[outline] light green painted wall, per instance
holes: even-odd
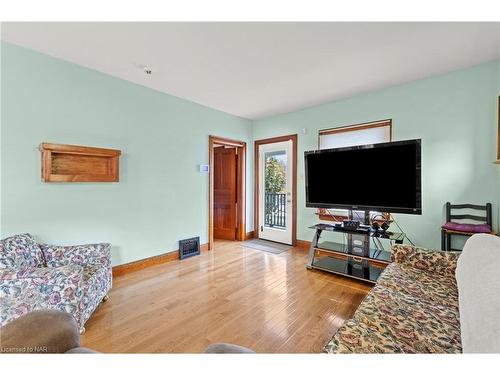
[[[444,205],[445,201],[460,202],[492,202],[496,207],[494,211],[498,214],[499,190],[498,166],[493,165],[496,154],[496,113],[497,109],[499,61],[459,71],[310,108],[257,121],[253,125],[254,139],[258,139],[293,133],[298,133],[298,239],[311,240],[313,232],[306,228],[318,221],[313,209],[305,207],[303,151],[317,149],[318,129],[329,128],[389,118],[393,119],[393,140],[422,138],[423,187],[423,216],[395,215],[410,237],[419,245],[430,247],[440,247],[440,227],[444,218]],[[380,169],[380,181],[367,188],[367,194],[383,193],[383,184],[397,184],[398,178],[397,171],[391,170],[390,161],[382,161],[365,167]],[[308,129],[306,134],[301,133],[302,128]],[[495,214],[494,225],[499,225]]]
[[[1,199],[2,237],[21,232],[31,232],[41,241],[60,244],[106,241],[113,243],[113,264],[119,264],[178,249],[178,239],[200,235],[202,244],[207,242],[208,190],[208,174],[198,173],[198,164],[208,164],[208,135],[212,134],[252,142],[251,122],[94,71],[13,45],[2,43],[1,120]],[[58,143],[87,145],[122,149],[120,183],[72,183],[68,184],[44,183],[40,182],[40,153],[37,148],[42,141]],[[248,147],[247,204],[247,232],[253,229],[252,199],[253,179],[252,147]]]
[[[32,232],[40,241],[64,244],[104,241],[113,243],[113,264],[120,264],[176,249],[178,239],[200,234],[202,243],[207,241],[208,175],[197,172],[197,165],[208,163],[208,134],[246,140],[250,146],[255,139],[295,133],[299,134],[298,195],[298,239],[311,240],[312,232],[306,228],[317,221],[314,210],[305,208],[303,152],[317,147],[317,133],[319,129],[388,118],[393,118],[394,139],[423,138],[423,216],[395,215],[412,238],[422,246],[439,247],[439,226],[444,218],[444,201],[492,201],[496,207],[496,224],[500,197],[500,168],[492,164],[496,154],[497,98],[500,93],[500,62],[485,64],[469,69],[253,122],[214,110],[32,51],[2,42],[1,57],[1,185],[1,237],[21,232]],[[40,154],[37,148],[41,141],[120,148],[124,151],[121,163],[121,182],[115,183],[48,184],[40,182]],[[247,231],[253,230],[253,147],[248,147],[247,202]],[[397,172],[382,164],[380,184],[397,183]],[[307,128],[307,134],[300,133],[302,128]]]

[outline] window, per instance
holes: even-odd
[[[319,149],[325,149],[361,145],[386,142],[391,142],[391,137],[392,127],[391,120],[384,120],[375,122],[322,130],[319,131]]]
[[[323,149],[335,148],[386,142],[392,141],[392,119],[378,121],[322,130],[319,131],[318,148]],[[327,220],[336,220],[333,218],[343,219],[348,216],[348,210],[338,209],[319,209],[319,213],[320,219]],[[364,212],[357,210],[354,214],[355,218],[363,221]],[[371,217],[382,214],[378,212],[371,212]]]

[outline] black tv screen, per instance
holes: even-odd
[[[413,140],[383,143],[305,152],[306,198],[306,206],[320,208],[334,208],[356,210],[368,210],[398,213],[421,214],[421,139]]]

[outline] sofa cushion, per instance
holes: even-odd
[[[376,285],[359,306],[352,320],[348,321],[339,329],[325,349],[328,353],[460,353],[462,349],[461,344],[457,286],[453,276],[448,276],[446,272],[441,273],[430,271],[435,269],[434,265],[423,268],[410,267],[411,262],[395,262],[388,265],[379,278]],[[441,263],[440,254],[429,253],[424,255]]]
[[[21,270],[0,270],[0,326],[31,311],[43,309],[58,309],[72,314],[78,322],[80,318],[79,302],[82,298],[83,288],[83,272],[82,267],[75,265],[61,267],[53,268],[44,267]]]
[[[4,268],[13,269],[25,269],[35,267],[41,267],[45,266],[43,254],[39,246],[30,234],[27,233],[23,234],[15,235],[4,239],[0,241],[0,269]]]
[[[490,225],[486,224],[476,224],[462,223],[452,222],[448,222],[441,226],[442,229],[467,233],[491,233],[492,230]]]
[[[439,304],[458,308],[458,292],[455,278],[434,273],[426,272],[403,264],[393,263],[384,270],[383,276],[378,279],[377,285],[399,291],[405,294],[414,296],[418,301],[425,301],[430,304]]]
[[[330,342],[326,345],[323,351],[327,353],[358,354],[375,353],[416,353],[415,349],[398,340],[394,337],[388,334],[384,334],[376,329],[370,327],[365,324],[354,319],[346,321],[343,325],[337,332]]]
[[[460,330],[458,312],[458,308],[453,306],[430,302],[395,288],[377,285],[367,297],[354,315],[354,319],[361,322],[385,335],[389,335],[420,353],[461,353]]]
[[[401,265],[427,272],[429,273],[452,277],[454,277],[458,259],[461,253],[460,251],[445,251],[429,250],[424,248],[401,244],[392,245],[391,252],[391,260]]]
[[[500,353],[500,347],[500,237],[484,234],[477,234],[468,239],[458,262],[456,277],[458,287],[461,333],[463,349],[464,353]]]

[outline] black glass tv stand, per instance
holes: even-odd
[[[329,224],[317,224],[309,228],[316,230],[310,249],[307,265],[307,269],[316,269],[372,283],[375,283],[383,270],[391,261],[390,252],[379,246],[372,246],[371,242],[372,238],[393,240],[400,243],[405,237],[404,233],[385,232],[375,231],[365,227],[358,230],[345,229],[341,226],[337,226]],[[322,240],[321,236],[324,231],[343,233],[346,239],[344,243]]]

